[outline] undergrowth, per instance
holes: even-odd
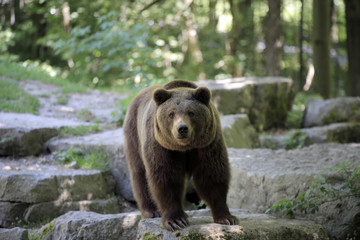
[[[54,152],[54,154],[55,158],[63,164],[65,165],[74,162],[76,162],[78,166],[79,166],[84,169],[95,169],[103,171],[105,171],[109,170],[109,168],[107,158],[105,153],[100,149],[95,149],[90,152],[84,151],[81,150],[77,148],[71,147],[68,151],[62,152]]]
[[[65,126],[60,128],[58,132],[58,133],[60,137],[79,136],[83,136],[89,133],[96,133],[100,131],[100,129],[98,125],[82,125],[75,127],[71,127]]]
[[[360,196],[360,164],[356,164],[353,162],[349,161],[347,162],[343,162],[331,168],[325,170],[316,176],[310,188],[296,196],[292,196],[287,199],[279,201],[267,210],[266,213],[270,213],[272,211],[282,212],[286,216],[293,219],[298,212],[305,214],[311,213],[313,214],[319,211],[320,206],[325,203],[354,197],[359,198]],[[329,182],[325,176],[330,174],[341,177],[345,181],[341,184],[334,184]]]
[[[16,82],[11,81],[0,78],[0,111],[6,112],[27,113],[38,114],[38,109],[40,105],[39,100],[35,97],[27,93],[22,89],[18,85]]]

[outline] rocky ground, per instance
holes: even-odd
[[[260,139],[246,115],[225,116],[222,120],[224,133],[229,149],[229,153],[232,169],[232,180],[227,203],[240,221],[240,226],[224,226],[213,224],[209,210],[188,211],[191,226],[183,230],[172,233],[160,228],[160,219],[141,220],[134,204],[127,167],[123,151],[123,130],[112,123],[111,113],[117,110],[117,103],[129,95],[112,92],[92,91],[85,93],[67,93],[65,99],[60,105],[58,100],[64,97],[61,88],[36,81],[24,81],[19,84],[26,91],[38,97],[41,105],[38,116],[28,114],[0,113],[0,215],[0,239],[247,239],[328,239],[328,236],[340,239],[356,239],[360,231],[359,226],[360,207],[358,199],[339,202],[321,207],[319,214],[310,216],[308,220],[297,220],[279,219],[262,213],[277,201],[299,193],[308,188],[317,173],[345,161],[360,162],[360,144],[352,143],[343,144],[329,143],[326,136],[320,144],[313,140],[306,148],[294,150],[276,149],[260,149]],[[66,151],[75,146],[85,152],[91,152],[99,148],[107,158],[108,170],[79,169],[79,165],[72,163],[62,164],[54,153]],[[83,125],[98,125],[101,131],[88,133],[83,136],[71,135],[60,138],[58,130],[65,126],[77,127]],[[267,140],[281,148],[283,141],[279,136],[272,137]],[[330,174],[326,177],[340,184],[343,180],[334,174]],[[302,129],[311,133],[317,132],[310,129]]]

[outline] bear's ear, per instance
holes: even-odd
[[[171,98],[171,93],[168,91],[164,89],[160,88],[159,88],[155,90],[153,94],[153,98],[156,103],[158,106],[165,102],[166,101],[170,98]]]
[[[203,103],[206,105],[208,105],[210,101],[211,95],[211,93],[209,89],[205,87],[199,87],[195,89],[193,93],[194,98]]]

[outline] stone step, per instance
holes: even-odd
[[[115,130],[111,130],[85,136],[67,138],[65,139],[56,139],[50,140],[47,144],[47,148],[50,153],[56,151],[61,152],[66,151],[70,149],[70,147],[74,147],[82,149],[82,150],[91,152],[95,149],[101,149],[104,154],[106,155],[112,174],[115,179],[118,190],[123,197],[128,200],[133,201],[135,200],[133,196],[131,186],[130,179],[130,175],[128,170],[123,148],[124,142],[124,137],[123,130],[124,129],[120,128]]]
[[[59,119],[47,117],[43,117],[24,113],[6,113],[0,112],[0,156],[20,156],[37,155],[42,153],[45,142],[58,135],[58,129],[64,126],[68,126],[73,127],[81,125],[89,125],[89,123],[63,119]]]
[[[66,169],[54,166],[43,167],[39,169],[28,170],[26,169],[14,170],[8,170],[0,169],[0,226],[4,227],[8,226],[17,219],[25,221],[35,222],[42,219],[53,218],[72,210],[90,210],[100,212],[119,212],[119,204],[118,199],[114,197],[115,187],[115,182],[110,173],[102,172],[98,170],[84,170]]]
[[[360,164],[360,144],[343,144],[327,143],[325,144],[315,144],[305,148],[287,151],[283,149],[278,150],[262,149],[229,149],[229,154],[232,173],[232,177],[228,197],[228,205],[232,208],[245,208],[255,212],[263,212],[278,201],[289,198],[307,190],[318,173],[322,172],[328,181],[333,184],[341,184],[345,179],[335,171],[324,171],[345,161],[351,161],[356,164]],[[333,236],[339,237],[354,227],[359,226],[356,216],[360,216],[360,202],[359,198],[351,198],[353,199],[332,202],[327,205],[320,206],[320,211],[315,215],[307,216],[312,219],[316,218]],[[359,227],[356,228],[360,231]]]
[[[168,240],[177,239],[250,239],[254,240],[259,239],[316,239],[320,240],[324,239],[328,239],[325,229],[321,226],[309,221],[283,219],[279,219],[265,214],[250,214],[247,210],[236,209],[231,212],[238,217],[240,224],[232,226],[214,224],[210,210],[204,210],[188,211],[190,226],[179,231],[171,232],[160,227],[161,219],[157,218],[140,220],[140,212],[105,215],[89,212],[70,212],[54,220],[37,231],[33,232],[34,235],[41,236],[49,240],[76,239],[105,239],[109,240],[116,239],[164,239]]]
[[[305,134],[304,139],[304,145],[308,146],[312,144],[321,143],[337,142],[340,143],[360,143],[360,123],[334,123],[328,125],[309,128],[303,128],[296,131],[291,131],[280,134],[275,135],[261,136],[260,139],[262,147],[276,149],[284,149],[288,147],[290,143],[295,143],[296,139],[294,138],[294,134],[303,133]]]

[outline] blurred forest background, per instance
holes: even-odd
[[[244,76],[283,76],[292,78],[298,91],[310,91],[321,94],[325,98],[349,95],[360,96],[360,1],[356,0],[207,0],[152,0],[96,0],[92,1],[78,0],[0,0],[0,66],[1,74],[12,69],[11,64],[20,64],[26,68],[38,68],[48,72],[51,77],[62,78],[92,87],[144,86],[177,78],[192,80],[213,79],[221,79]]]

